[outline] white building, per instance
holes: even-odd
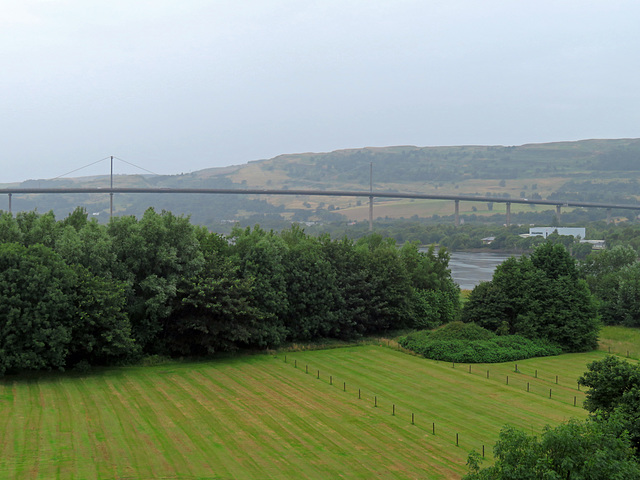
[[[563,236],[572,236],[581,239],[585,239],[585,228],[563,227],[534,227],[529,229],[529,236],[542,236],[546,239],[551,233],[556,233]]]

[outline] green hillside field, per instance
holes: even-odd
[[[96,370],[89,374],[43,374],[27,377],[5,377],[0,383],[0,479],[140,479],[163,478],[177,479],[408,478],[459,478],[466,473],[466,458],[471,448],[484,453],[491,462],[491,449],[502,426],[507,423],[538,434],[546,424],[555,425],[572,417],[584,419],[584,391],[579,391],[576,381],[591,361],[605,357],[605,351],[520,361],[516,364],[466,365],[431,361],[399,351],[393,341],[382,341],[378,344],[309,351],[281,352],[202,362],[176,362],[153,366]]]

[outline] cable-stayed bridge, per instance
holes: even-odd
[[[506,203],[506,224],[510,225],[510,204],[547,205],[556,207],[556,214],[560,219],[562,207],[601,208],[605,209],[609,212],[614,209],[632,210],[640,211],[640,204],[617,204],[575,201],[564,201],[539,199],[509,198],[467,195],[429,194],[382,191],[324,190],[286,189],[263,189],[249,188],[227,189],[203,188],[150,188],[128,187],[61,187],[57,188],[6,188],[0,189],[0,194],[8,195],[8,211],[11,212],[12,195],[27,194],[109,194],[112,202],[114,194],[187,194],[210,195],[273,195],[359,197],[369,198],[370,216],[370,224],[373,220],[373,198],[398,198],[417,199],[450,200],[454,202],[455,224],[459,224],[459,202]]]

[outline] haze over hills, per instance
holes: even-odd
[[[397,191],[419,193],[471,194],[514,198],[575,200],[614,203],[637,203],[640,198],[640,139],[592,140],[511,146],[465,146],[431,147],[402,146],[361,148],[322,153],[287,154],[241,165],[206,169],[186,174],[170,175],[115,175],[115,187],[250,188],[343,190],[369,190],[371,170],[374,191]],[[314,221],[364,220],[368,214],[367,202],[351,197],[252,196],[240,195],[133,195],[117,194],[113,204],[118,215],[140,215],[150,206],[190,215],[193,222],[213,227],[233,221],[267,223],[271,220]],[[108,195],[13,195],[13,212],[36,209],[41,212],[52,210],[62,218],[77,206],[82,206],[102,221],[106,221],[109,209]],[[451,202],[408,200],[376,201],[375,216],[394,218],[444,216],[452,214]],[[10,185],[24,187],[109,186],[109,175],[48,180],[32,180]],[[460,211],[478,216],[495,214],[499,207],[460,203]]]

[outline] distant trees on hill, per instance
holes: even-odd
[[[290,341],[308,341],[324,337],[345,339],[417,325],[435,326],[453,320],[459,313],[459,290],[450,277],[447,250],[420,252],[416,244],[408,243],[398,249],[394,241],[374,234],[355,241],[344,238],[334,241],[327,235],[313,238],[296,226],[278,233],[257,228],[235,229],[227,238],[191,224],[188,218],[148,209],[142,217],[116,217],[106,226],[88,220],[86,211],[79,209],[60,222],[50,213],[0,214],[0,374],[25,369],[69,368],[78,365],[119,363],[146,354],[181,355],[207,355],[220,350],[274,347]]]

